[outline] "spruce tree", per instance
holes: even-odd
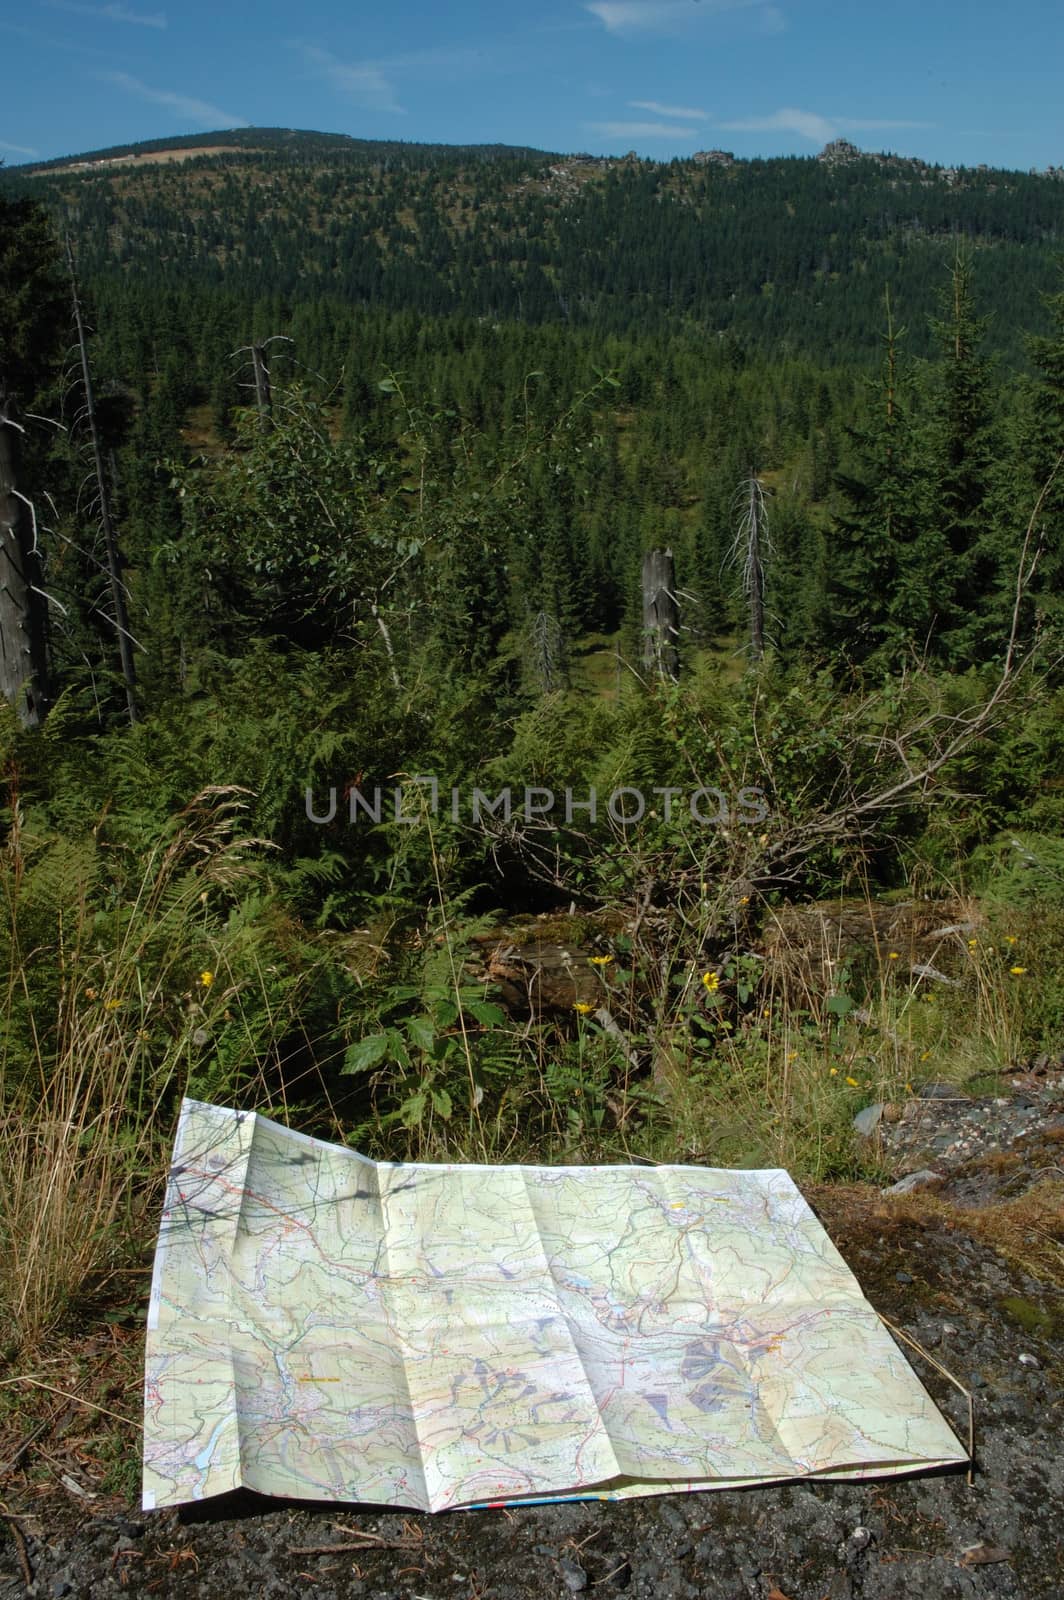
[[[927,475],[911,378],[900,362],[900,343],[905,330],[895,329],[889,297],[881,374],[873,389],[869,419],[866,426],[848,429],[855,463],[835,480],[844,505],[835,517],[828,544],[829,576],[825,642],[848,660],[892,671],[913,654],[924,656],[942,622],[946,563],[944,546],[934,526],[929,503]]]

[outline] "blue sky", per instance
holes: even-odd
[[[0,22],[0,157],[11,164],[129,141],[247,124],[311,128],[371,138],[528,144],[552,150],[642,154],[662,159],[720,146],[741,155],[816,153],[830,137],[950,164],[1034,167],[1064,164],[1064,6],[1056,0],[796,0],[557,0],[521,7],[478,0],[421,0],[379,5],[281,0],[27,0]]]

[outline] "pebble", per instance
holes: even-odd
[[[1021,1353],[1018,1358],[1020,1363],[1028,1367],[1036,1369],[1040,1369],[1040,1364],[1037,1358],[1033,1355],[1029,1353]]]
[[[895,1275],[896,1282],[902,1285],[910,1285],[914,1282],[911,1275],[903,1271],[898,1271]]]
[[[867,1527],[857,1526],[850,1535],[849,1540],[851,1547],[857,1550],[867,1549],[873,1541],[873,1534]]]
[[[585,1570],[578,1564],[564,1557],[560,1563],[560,1572],[566,1587],[573,1593],[583,1592],[588,1586],[588,1576]]]

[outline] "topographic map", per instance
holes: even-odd
[[[377,1163],[255,1115],[188,1100],[182,1108],[154,1268],[147,1332],[143,1504],[148,1509],[197,1500],[242,1487],[276,1496],[438,1510],[488,1503],[663,1493],[805,1477],[864,1477],[963,1462],[968,1458],[786,1172],[717,1170],[681,1166],[541,1167]]]

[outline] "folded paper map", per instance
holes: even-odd
[[[155,1264],[147,1330],[143,1504],[149,1510],[244,1488],[276,1496],[438,1510],[489,1503],[652,1494],[812,1477],[859,1478],[965,1462],[964,1452],[787,1173],[672,1166],[539,1167],[378,1163],[251,1114],[188,1100],[182,1108]]]

